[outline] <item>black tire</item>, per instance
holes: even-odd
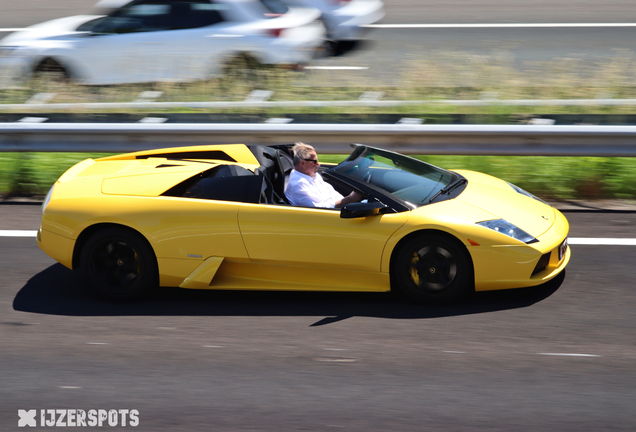
[[[40,63],[33,71],[31,77],[31,89],[36,92],[57,91],[61,88],[70,84],[70,77],[67,71],[64,67],[54,60],[49,58]]]
[[[250,88],[256,88],[263,80],[262,71],[263,67],[257,60],[248,54],[242,53],[234,56],[227,62],[224,68],[222,81],[223,87],[244,86]]]
[[[158,273],[157,262],[154,252],[142,236],[128,229],[117,227],[109,227],[94,233],[88,240],[82,252],[81,267],[85,277],[99,294],[111,300],[125,301],[139,298],[158,285]]]
[[[397,289],[410,298],[418,302],[436,304],[448,303],[459,299],[473,288],[474,280],[472,262],[468,253],[459,241],[437,234],[424,234],[408,240],[401,246],[395,257],[392,269],[392,277]]]

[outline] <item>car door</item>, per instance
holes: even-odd
[[[239,258],[247,258],[244,246],[238,228],[236,217],[240,203],[221,201],[201,200],[195,199],[164,197],[157,200],[152,210],[157,216],[149,215],[150,226],[144,230],[151,236],[158,258],[186,259],[206,259],[212,256]]]
[[[409,219],[409,211],[348,219],[341,218],[339,209],[306,208],[282,205],[258,204],[242,204],[239,208],[239,226],[250,260],[290,265],[375,272],[379,272],[385,244],[390,236]]]
[[[227,11],[229,5],[212,2],[208,0],[194,0],[189,2],[177,2],[172,5],[173,24],[169,35],[162,34],[158,35],[164,47],[163,55],[166,60],[165,77],[180,81],[208,78],[212,72],[216,72],[228,53],[241,50],[240,46],[245,35],[232,31],[238,24],[227,20]]]
[[[172,29],[171,3],[167,0],[139,0],[131,3],[119,9],[95,24],[90,32],[77,46],[77,58],[89,72],[89,82],[93,84],[107,84],[155,81],[165,76],[170,60],[164,56]]]

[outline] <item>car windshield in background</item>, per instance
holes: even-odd
[[[428,204],[441,190],[457,180],[459,176],[453,172],[440,168],[419,160],[388,151],[362,146],[358,146],[347,160],[330,170],[346,177],[365,182],[385,191],[400,199],[417,206]]]

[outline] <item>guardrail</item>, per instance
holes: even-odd
[[[309,101],[274,101],[260,100],[200,102],[157,102],[153,101],[131,102],[103,102],[81,103],[39,103],[35,101],[24,104],[0,104],[0,112],[28,112],[32,111],[89,110],[160,109],[239,109],[296,108],[353,107],[368,107],[385,108],[402,106],[437,105],[466,106],[478,107],[484,106],[636,106],[636,99],[541,99],[537,100],[525,99],[512,100],[500,99],[450,100],[380,100],[363,98],[359,100]]]
[[[322,153],[350,153],[349,142],[359,142],[408,154],[487,155],[604,156],[636,156],[636,126],[582,126],[494,125],[330,124],[146,124],[140,123],[128,124],[80,123],[33,124],[17,123],[0,123],[0,151],[24,152],[126,152],[165,147],[229,143],[262,144],[268,145],[301,141],[312,143]]]

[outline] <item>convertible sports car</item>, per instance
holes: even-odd
[[[159,149],[81,161],[60,177],[46,197],[37,241],[41,249],[64,266],[82,271],[92,287],[107,298],[123,300],[138,298],[158,285],[199,289],[354,291],[400,291],[418,302],[449,302],[474,289],[478,291],[535,286],[554,278],[565,268],[571,256],[567,241],[569,223],[559,211],[519,188],[500,179],[472,171],[449,171],[391,151],[355,144],[351,156],[336,166],[321,167],[324,179],[345,195],[354,190],[366,199],[347,205],[340,210],[289,206],[284,197],[285,184],[292,169],[289,146],[251,146],[232,144]]]

